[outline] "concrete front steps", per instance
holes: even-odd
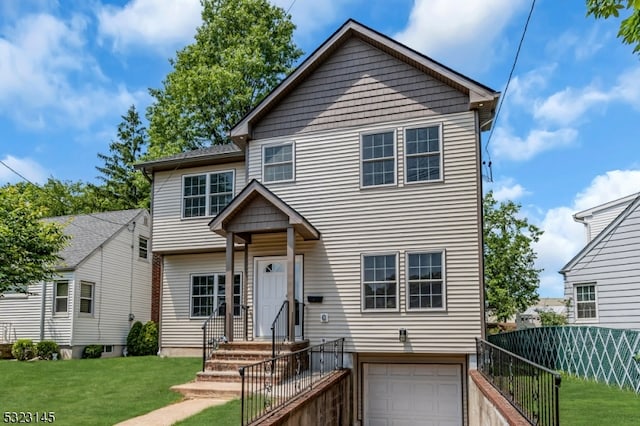
[[[220,344],[218,348],[205,363],[205,370],[197,373],[195,381],[180,385],[173,386],[171,389],[182,394],[188,398],[232,398],[239,397],[241,393],[241,383],[242,379],[239,373],[241,367],[271,359],[272,353],[272,345],[270,341],[241,341]],[[286,343],[279,355],[283,355],[306,348],[309,344],[308,340],[296,342]]]

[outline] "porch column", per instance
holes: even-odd
[[[290,224],[287,229],[287,299],[289,303],[289,333],[290,341],[295,341],[295,314],[296,310],[295,299],[295,230]]]
[[[234,302],[233,295],[234,273],[234,232],[228,232],[226,242],[226,269],[225,292],[226,309],[225,318],[226,337],[230,343],[233,341],[233,316],[234,308],[233,304]]]

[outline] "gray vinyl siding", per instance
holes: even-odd
[[[598,320],[592,322],[604,327],[640,329],[640,270],[640,208],[636,207],[632,212],[613,229],[565,274],[565,297],[575,300],[574,287],[578,284],[596,283]],[[571,304],[569,311],[570,323],[581,323],[574,318],[575,303]]]
[[[209,231],[208,223],[212,220],[212,216],[182,219],[182,176],[187,175],[202,174],[220,171],[235,170],[235,194],[239,193],[245,185],[245,162],[237,162],[228,164],[160,172],[154,173],[153,198],[153,251],[158,252],[168,252],[184,250],[196,251],[217,248],[222,250],[225,246],[225,239]]]
[[[125,344],[130,326],[129,313],[135,314],[135,321],[147,322],[150,318],[151,302],[151,253],[146,260],[139,259],[138,242],[139,235],[149,238],[150,229],[143,225],[143,220],[136,220],[136,227],[132,231],[125,227],[103,246],[95,252],[76,269],[74,290],[74,325],[72,345],[82,346],[91,344],[114,345]],[[82,280],[94,284],[93,314],[80,313],[80,288]]]
[[[382,121],[401,120],[438,114],[444,114],[467,111],[470,105],[468,96],[357,38],[352,38],[347,41],[289,95],[255,125],[252,136],[256,139],[276,137],[304,131],[328,130],[343,127],[368,125]]]
[[[479,223],[479,189],[478,150],[474,112],[468,112],[397,122],[388,122],[373,126],[293,135],[296,146],[296,181],[265,185],[311,222],[321,232],[321,241],[298,244],[297,253],[304,254],[304,294],[324,295],[323,304],[307,304],[306,336],[316,343],[322,338],[347,337],[347,351],[374,352],[383,347],[390,352],[403,352],[407,350],[398,340],[398,328],[407,328],[412,351],[431,353],[467,353],[475,351],[474,338],[481,335]],[[446,268],[446,311],[432,312],[406,311],[405,256],[407,252],[424,252],[445,250]],[[407,127],[442,124],[444,165],[444,181],[404,184],[403,130]],[[361,312],[361,255],[369,253],[399,254],[399,312]],[[360,134],[364,132],[396,130],[396,186],[360,189]],[[250,247],[252,256],[284,254],[286,243],[283,235],[256,236]],[[261,179],[261,144],[274,143],[277,139],[253,140],[249,145],[249,179]],[[320,323],[320,313],[329,313],[329,323]]]
[[[588,227],[587,225],[588,233],[588,241],[592,240],[610,223],[626,208],[627,208],[630,202],[621,205],[617,205],[605,210],[598,212],[588,219],[587,218]]]

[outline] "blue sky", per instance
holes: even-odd
[[[483,150],[492,163],[493,182],[485,182],[485,189],[493,189],[499,199],[511,199],[523,205],[522,213],[546,232],[537,246],[541,273],[541,296],[562,297],[562,277],[556,272],[586,243],[585,231],[571,219],[573,213],[640,191],[640,58],[616,38],[618,22],[586,18],[584,0],[537,0],[525,39],[505,100],[488,145],[488,133],[483,134]],[[180,48],[191,42],[200,18],[200,0],[76,0],[2,0],[0,10],[0,159],[29,179],[41,183],[51,176],[63,180],[95,181],[98,152],[106,153],[122,116],[132,103],[143,113],[150,102],[147,88],[158,88],[170,69],[168,60]],[[296,27],[295,42],[309,54],[348,18],[353,18],[497,90],[504,91],[531,2],[527,0],[271,0],[291,12]],[[0,165],[0,184],[21,179]]]

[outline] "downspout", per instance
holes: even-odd
[[[479,246],[480,254],[479,258],[480,286],[480,303],[481,325],[481,338],[486,339],[486,314],[485,309],[486,305],[485,282],[484,259],[484,218],[483,197],[484,199],[483,187],[481,149],[481,141],[480,132],[482,131],[479,122],[479,114],[477,110],[475,113],[476,138],[477,162],[478,190],[479,197],[478,201],[479,219]]]
[[[41,303],[41,307],[40,330],[40,341],[43,341],[44,339],[45,317],[46,313],[46,295],[47,283],[44,279],[42,282]]]

